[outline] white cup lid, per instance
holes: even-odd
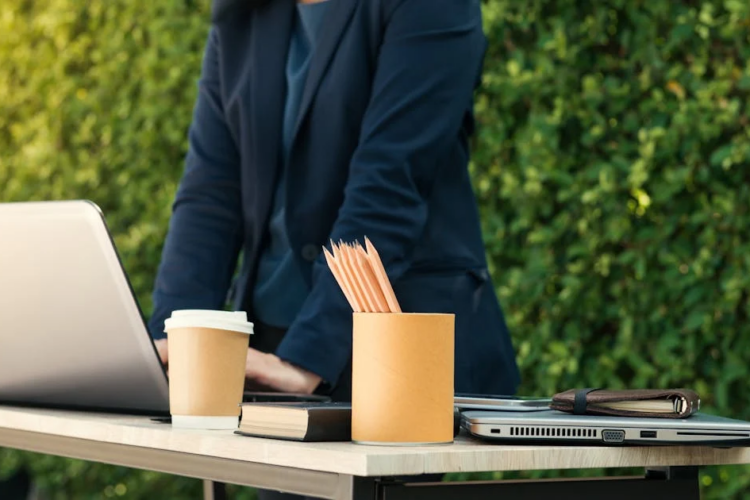
[[[242,311],[233,312],[229,311],[207,310],[179,310],[173,312],[170,318],[165,321],[165,331],[178,328],[206,328],[233,331],[250,335],[254,333],[254,323],[248,322],[246,312]]]

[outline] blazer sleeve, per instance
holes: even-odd
[[[218,58],[219,47],[216,34],[212,29],[207,41],[198,88],[198,94],[188,135],[189,143],[184,172],[175,197],[168,232],[156,278],[153,295],[154,311],[149,322],[149,330],[153,338],[163,338],[164,321],[174,310],[197,308],[222,309],[225,304],[228,291],[238,258],[242,240],[242,227],[239,153],[225,122],[220,89]]]
[[[361,241],[366,234],[377,247],[391,280],[396,280],[409,268],[412,251],[425,226],[427,217],[427,200],[440,158],[449,146],[454,144],[472,100],[486,45],[478,0],[397,0],[383,5],[390,6],[373,82],[371,99],[363,120],[359,144],[351,161],[344,201],[331,233],[332,240]],[[336,384],[351,355],[351,311],[322,257],[314,263],[311,293],[277,351],[278,356],[319,375],[330,384]]]

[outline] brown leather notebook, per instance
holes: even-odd
[[[698,410],[700,406],[699,396],[694,391],[686,389],[668,389],[664,390],[654,389],[623,390],[587,389],[572,389],[554,395],[550,408],[561,411],[577,414],[638,417],[686,418]]]

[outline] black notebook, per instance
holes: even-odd
[[[351,403],[321,402],[270,402],[266,403],[243,403],[239,426],[237,433],[243,435],[259,437],[303,441],[351,441]]]

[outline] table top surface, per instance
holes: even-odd
[[[173,429],[170,424],[156,422],[147,417],[129,416],[0,406],[0,436],[3,429],[47,434],[127,446],[161,449],[181,453],[359,476],[382,476],[433,473],[525,470],[731,464],[750,464],[750,448],[721,449],[703,446],[679,447],[616,447],[509,445],[488,444],[461,434],[452,445],[426,446],[367,446],[350,443],[305,443],[240,436],[230,431],[208,431]]]

